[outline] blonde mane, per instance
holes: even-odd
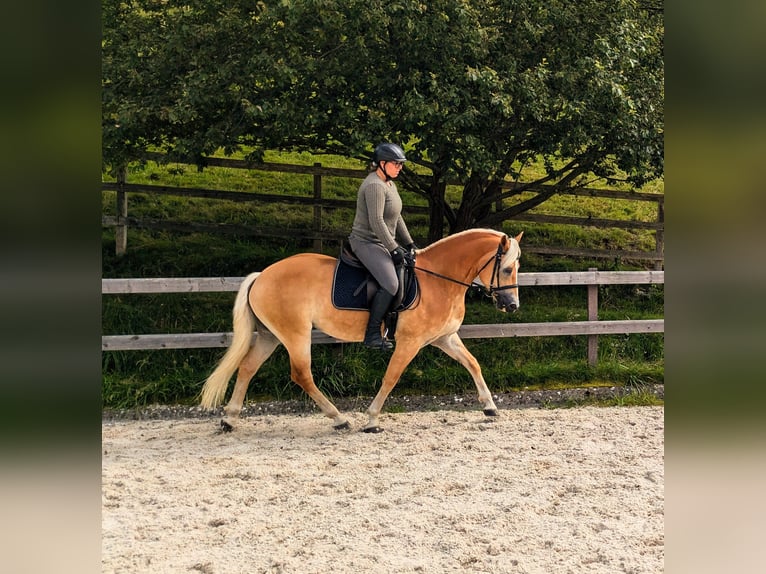
[[[472,228],[455,233],[442,238],[426,247],[421,250],[422,252],[426,252],[444,242],[461,237],[461,236],[470,235],[477,233],[486,233],[493,234],[500,238],[507,234],[497,230],[486,228]]]

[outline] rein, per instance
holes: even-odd
[[[491,296],[495,292],[509,289],[518,288],[518,283],[504,286],[500,286],[500,267],[502,258],[505,253],[502,250],[502,242],[498,245],[497,252],[477,271],[477,276],[491,263],[494,261],[494,265],[489,288],[474,281],[470,283],[466,283],[455,279],[421,267],[415,266],[413,268],[439,278],[458,284],[467,288],[481,288],[487,294]],[[493,288],[492,284],[497,280],[497,286]]]

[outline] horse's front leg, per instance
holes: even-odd
[[[387,367],[386,371],[382,380],[380,389],[367,410],[367,413],[369,417],[367,425],[363,428],[363,432],[377,433],[383,430],[379,425],[379,417],[384,403],[388,396],[400,379],[401,375],[420,349],[418,345],[408,345],[397,339],[396,347]]]
[[[478,392],[478,398],[482,405],[484,414],[488,416],[498,416],[498,411],[482,374],[481,368],[477,360],[467,349],[457,333],[453,333],[442,337],[434,341],[432,344],[457,361],[467,369],[472,376]]]

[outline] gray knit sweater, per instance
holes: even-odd
[[[392,251],[399,245],[405,246],[413,242],[408,230],[401,216],[402,202],[395,185],[393,181],[386,183],[379,178],[376,173],[372,171],[365,179],[361,185],[358,192],[356,212],[352,227],[351,236],[361,240],[382,244],[387,250]]]

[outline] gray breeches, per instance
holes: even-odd
[[[352,236],[348,238],[352,249],[358,258],[370,272],[381,287],[385,289],[392,295],[396,295],[398,288],[398,279],[395,268],[390,254],[386,248],[382,245],[358,240]]]

